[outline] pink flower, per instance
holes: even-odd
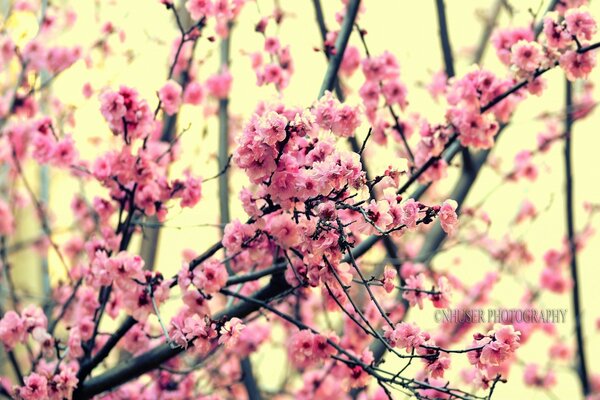
[[[182,298],[183,302],[188,306],[190,311],[194,313],[198,314],[202,316],[206,315],[210,315],[210,311],[209,302],[204,295],[197,290],[188,290],[184,292]]]
[[[546,80],[540,77],[538,77],[529,82],[526,86],[528,92],[533,95],[537,96],[541,96],[546,88]]]
[[[60,372],[53,377],[51,382],[48,386],[49,395],[54,399],[71,399],[73,391],[77,386],[78,380],[75,372],[72,368],[68,367],[63,367]]]
[[[46,54],[46,65],[47,69],[55,75],[63,71],[72,65],[80,58],[81,54],[81,48],[77,47],[72,48],[58,47],[49,48]]]
[[[226,322],[220,330],[219,344],[224,344],[226,348],[230,348],[235,347],[238,342],[241,332],[245,327],[241,319],[234,317]]]
[[[21,313],[21,315],[26,331],[29,332],[33,331],[36,328],[47,328],[47,318],[42,309],[34,304],[29,304]]]
[[[187,349],[188,345],[188,340],[183,330],[183,324],[181,315],[177,315],[171,320],[169,332],[169,336],[171,343],[172,343],[182,348]],[[131,336],[131,331],[127,334]]]
[[[56,145],[56,141],[51,135],[45,134],[35,133],[32,140],[33,149],[32,156],[35,160],[41,164],[49,163],[55,150]]]
[[[280,48],[280,44],[279,40],[275,37],[267,37],[265,40],[264,49],[267,53],[275,55]]]
[[[523,222],[530,218],[533,220],[537,215],[537,210],[534,204],[530,201],[526,199],[522,203],[516,218],[515,221],[518,224]]]
[[[21,387],[19,391],[19,395],[25,400],[37,400],[47,398],[48,392],[47,379],[41,375],[36,373],[32,373],[24,379],[25,386]]]
[[[309,330],[301,330],[291,336],[288,346],[288,353],[292,362],[296,367],[301,368],[307,367],[317,361],[314,343],[315,335]]]
[[[360,53],[357,47],[349,45],[346,49],[342,62],[340,66],[340,73],[345,76],[351,76],[357,70],[360,65],[360,57],[361,59]]]
[[[551,370],[547,370],[544,372],[540,371],[539,365],[532,363],[525,365],[525,368],[523,378],[526,385],[548,389],[556,384],[557,381],[554,372]]]
[[[299,244],[301,240],[301,236],[298,227],[290,214],[280,214],[270,219],[268,225],[268,229],[272,236],[276,239],[278,244],[286,249],[293,247]]]
[[[187,0],[185,6],[188,11],[189,11],[190,15],[194,20],[198,21],[203,17],[211,15],[213,10],[213,4],[211,0]]]
[[[108,91],[104,92],[100,97],[101,105],[101,112],[115,135],[122,134],[126,132],[128,136],[126,140],[133,138],[139,138],[149,134],[148,130],[152,126],[153,116],[146,101],[138,99],[138,92],[134,89],[125,86],[121,86],[118,92]]]
[[[14,230],[14,219],[11,211],[9,206],[4,200],[0,199],[0,235],[4,236],[11,235]]]
[[[436,308],[447,308],[450,303],[450,289],[448,280],[444,275],[438,279],[437,284],[436,291],[439,293],[433,294],[429,294],[428,296],[431,301]]]
[[[191,81],[186,87],[184,91],[183,97],[183,101],[185,104],[198,105],[203,101],[204,97],[204,89],[201,84],[195,81]]]
[[[173,80],[168,80],[163,86],[158,93],[159,98],[162,103],[162,106],[165,112],[169,115],[173,115],[178,111],[181,104],[181,99],[182,89],[180,85]]]
[[[533,72],[539,67],[543,59],[543,51],[541,46],[535,42],[530,42],[523,40],[521,40],[511,47],[511,62],[519,69],[526,72]]]
[[[200,201],[202,193],[202,178],[193,178],[189,172],[190,171],[186,171],[186,179],[183,183],[183,188],[179,195],[181,198],[181,207],[193,207]]]
[[[523,177],[531,181],[535,181],[538,175],[537,167],[532,163],[532,156],[531,152],[527,150],[523,150],[518,153],[515,157],[515,177]]]
[[[225,226],[222,243],[229,253],[234,254],[242,250],[242,249],[253,236],[256,230],[256,229],[249,225],[241,223],[239,220],[234,220]]]
[[[545,267],[542,271],[539,282],[541,287],[551,292],[559,294],[565,293],[567,291],[572,287],[572,282],[570,278],[564,275],[563,270]]]
[[[543,258],[546,265],[549,268],[556,270],[560,269],[563,264],[567,261],[569,257],[563,251],[559,251],[554,249],[551,249],[544,253]]]
[[[513,325],[500,325],[496,324],[494,331],[490,331],[490,336],[492,337],[492,341],[488,343],[482,348],[479,360],[482,364],[487,365],[497,366],[509,358],[520,345],[520,332],[514,330]]]
[[[367,111],[371,110],[374,114],[379,102],[379,97],[381,90],[380,86],[377,82],[369,81],[367,80],[361,87],[359,90],[359,94]]]
[[[3,67],[10,62],[15,53],[15,45],[13,41],[9,35],[3,35],[0,39],[0,66]]]
[[[563,342],[556,342],[551,346],[549,350],[549,354],[552,359],[556,359],[560,360],[567,361],[573,356],[573,351],[572,347],[567,344]]]
[[[224,287],[227,281],[228,275],[224,265],[219,261],[211,259],[204,262],[193,271],[193,278],[192,283],[199,289],[208,294],[216,293],[222,288]]]
[[[224,99],[228,97],[231,87],[233,78],[230,72],[225,68],[221,73],[213,75],[207,79],[206,83],[206,87],[209,93],[214,97],[218,99]]]
[[[575,9],[569,9],[565,15],[565,21],[567,29],[571,35],[576,36],[580,41],[587,40],[591,40],[593,35],[597,32],[597,27],[596,22],[585,7],[580,7]]]
[[[360,124],[359,112],[358,108],[340,104],[338,100],[334,98],[331,92],[326,92],[324,96],[315,104],[312,111],[315,117],[315,121],[322,129],[331,130],[335,134],[344,137],[352,136]]]
[[[406,86],[397,80],[388,80],[383,84],[382,91],[388,105],[398,105],[403,111],[408,104],[406,99],[407,95],[407,90]]]
[[[0,321],[0,340],[8,350],[13,349],[16,344],[25,340],[26,330],[24,322],[16,312],[8,310]]]
[[[157,212],[157,207],[160,203],[161,197],[161,191],[159,185],[155,181],[151,181],[144,185],[139,187],[135,194],[135,202],[138,207],[143,210],[146,215],[149,216],[155,215]]]
[[[399,74],[399,67],[396,59],[391,53],[385,52],[379,56],[362,59],[362,69],[366,79],[369,81],[378,82],[391,78],[397,78]]]
[[[25,45],[22,51],[22,56],[24,60],[29,64],[27,65],[37,71],[40,71],[46,67],[46,55],[48,50],[40,43],[39,39],[34,39]]]
[[[270,63],[265,65],[263,71],[258,74],[258,85],[267,84],[273,84],[277,86],[281,87],[285,86],[284,72],[280,65],[274,63]]]
[[[414,263],[410,261],[409,261],[402,263],[400,270],[400,276],[405,280],[409,278],[411,276],[416,275],[422,272],[424,272],[425,268],[424,264],[420,263]]]
[[[194,346],[201,354],[205,354],[210,348],[212,340],[218,336],[216,329],[216,324],[211,322],[207,317],[203,318],[196,314],[184,320],[184,325],[181,330],[185,334],[185,338],[189,341],[194,340]]]
[[[257,138],[269,145],[272,146],[284,140],[286,136],[286,129],[288,122],[286,117],[274,111],[269,111],[260,118],[257,128]]]
[[[511,49],[514,44],[521,40],[524,40],[529,42],[534,40],[534,36],[532,31],[530,28],[519,27],[515,28],[497,29],[491,39],[492,43],[496,49],[497,55],[502,62],[507,65],[511,62]]]
[[[371,200],[371,201],[366,208],[366,215],[368,219],[361,217],[358,226],[363,227],[367,230],[381,234],[380,230],[384,231],[390,228],[393,221],[393,217],[390,213],[390,203],[386,200],[378,200],[380,201]]]
[[[594,52],[590,51],[580,54],[572,50],[568,50],[560,57],[559,62],[561,67],[565,72],[568,79],[573,81],[579,78],[586,78],[595,66],[596,61]]]
[[[414,349],[418,348],[428,340],[429,340],[429,334],[421,331],[419,327],[411,323],[401,322],[394,327],[393,329],[386,325],[384,328],[384,336],[393,347],[404,348],[407,352],[411,352]]]
[[[356,107],[352,107],[348,105],[344,105],[338,109],[333,119],[331,128],[333,133],[342,137],[348,137],[352,136],[360,125],[360,121],[358,109]]]
[[[339,344],[339,339],[336,334],[332,332],[326,335],[320,334],[315,334],[313,342],[315,354],[318,359],[324,360],[337,353],[335,347],[330,344],[330,341],[334,343]]]
[[[427,359],[424,359],[427,365],[426,367],[426,371],[431,378],[443,378],[445,370],[449,369],[451,363],[451,359],[445,354],[440,354],[435,360],[431,362]]]
[[[442,205],[440,210],[438,214],[438,218],[440,222],[441,227],[447,234],[451,236],[454,234],[458,224],[458,218],[456,212],[458,205],[456,201],[452,200],[446,200]]]
[[[396,285],[397,272],[395,268],[388,266],[386,266],[384,270],[383,286],[385,291],[390,294],[394,289]]]
[[[445,94],[447,90],[447,74],[442,70],[437,72],[432,76],[432,80],[427,86],[427,88],[432,97],[437,100],[441,96]]]
[[[93,95],[93,88],[89,82],[86,82],[82,88],[82,93],[85,98],[88,99]]]
[[[82,340],[86,341],[90,339],[93,335],[94,331],[94,326],[95,326],[94,322],[91,317],[81,318],[77,323],[77,327],[79,330],[81,337]]]
[[[555,17],[548,16],[544,18],[543,32],[546,38],[547,44],[549,48],[558,49],[564,49],[572,42],[572,38],[570,34],[565,30],[563,25],[556,22]]]
[[[454,108],[448,111],[448,116],[450,121],[458,130],[460,134],[459,139],[463,146],[470,146],[474,148],[485,149],[491,148],[494,142],[492,138],[498,133],[499,125],[492,114],[480,114],[478,106],[476,110],[465,108]]]
[[[69,336],[67,341],[67,345],[70,357],[76,358],[83,357],[84,353],[82,346],[82,341],[79,329],[76,327],[69,331]]]
[[[402,293],[402,297],[408,301],[411,306],[418,305],[421,310],[423,307],[423,300],[427,295],[421,290],[424,290],[424,276],[421,272],[418,275],[409,277],[406,280],[406,289]]]
[[[67,135],[63,138],[57,142],[53,149],[50,162],[54,166],[66,168],[72,166],[76,162],[78,157],[78,153],[71,135]]]
[[[409,199],[401,205],[401,213],[400,222],[405,225],[406,225],[408,229],[415,229],[419,214],[419,203],[414,200],[413,198]]]
[[[92,168],[92,173],[94,177],[100,181],[104,181],[111,177],[112,169],[112,163],[113,159],[109,155],[105,155],[99,157],[95,159]]]
[[[496,366],[500,365],[503,361],[507,359],[511,353],[509,347],[497,341],[493,341],[483,347],[479,360],[482,364]]]

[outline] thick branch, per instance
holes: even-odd
[[[445,67],[445,71],[448,78],[455,76],[453,56],[452,48],[450,43],[445,7],[444,0],[436,0],[436,7],[439,26],[439,33],[443,55]]]
[[[182,347],[173,348],[165,343],[154,348],[149,351],[131,359],[119,365],[96,377],[90,379],[82,384],[76,391],[73,397],[74,400],[88,399],[97,394],[120,385],[155,369],[160,365],[184,351]],[[257,300],[266,301],[282,293],[290,287],[285,280],[282,274],[273,275],[269,284],[254,294],[253,298]],[[260,308],[255,303],[245,302],[241,302],[229,308],[214,316],[213,320],[229,319],[235,317],[240,318],[244,318]]]
[[[219,133],[218,158],[219,170],[225,170],[225,172],[218,177],[220,216],[222,230],[230,220],[229,198],[228,171],[225,169],[229,162],[228,150],[229,134],[229,113],[228,108],[229,102],[228,98],[219,99],[218,119],[219,117]],[[221,68],[229,68],[229,63],[231,28],[228,35],[222,39],[220,46],[220,60]]]
[[[336,41],[335,49],[335,53],[330,59],[326,73],[318,97],[322,97],[326,91],[332,91],[337,80],[337,76],[353,27],[360,5],[360,0],[352,0],[348,3],[346,14]]]

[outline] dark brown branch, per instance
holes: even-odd
[[[185,351],[182,347],[173,348],[165,343],[154,348],[115,367],[96,377],[92,378],[80,385],[74,394],[73,399],[76,400],[88,399],[97,394],[115,387],[151,371],[170,359]],[[253,298],[259,301],[266,301],[282,293],[290,287],[285,280],[282,274],[273,275],[269,284],[254,294]],[[214,316],[214,320],[229,319],[234,317],[243,318],[256,311],[260,308],[256,303],[248,302],[240,302]]]
[[[565,172],[565,185],[566,219],[570,267],[572,282],[572,298],[576,340],[577,344],[576,368],[584,397],[590,394],[590,387],[586,364],[585,349],[583,334],[577,260],[577,250],[576,237],[574,225],[574,197],[573,190],[574,184],[572,166],[572,130],[574,121],[572,112],[569,111],[572,107],[573,102],[572,95],[573,90],[571,81],[566,80],[565,97],[566,112],[565,119],[565,143],[564,150]]]
[[[447,21],[444,0],[436,0],[436,7],[437,15],[439,26],[439,33],[443,56],[444,60],[445,70],[447,77],[448,78],[455,76],[454,64],[453,55],[452,49],[449,37]]]
[[[324,95],[326,91],[332,91],[334,88],[338,73],[349,39],[360,5],[360,0],[351,0],[348,4],[346,12],[341,28],[336,41],[335,52],[331,58],[318,96],[320,98]]]

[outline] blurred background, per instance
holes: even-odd
[[[57,44],[90,46],[98,38],[102,23],[109,21],[124,34],[125,42],[111,36],[110,43],[115,55],[105,60],[96,55],[90,68],[80,61],[56,79],[49,92],[74,110],[75,126],[64,129],[73,134],[83,159],[90,159],[107,145],[110,133],[100,113],[97,94],[86,100],[81,91],[87,82],[97,91],[123,84],[137,88],[153,109],[157,90],[164,84],[173,40],[179,36],[171,14],[157,1],[139,0],[117,1],[72,0],[54,2],[71,8],[78,16],[73,28],[56,38]],[[231,34],[231,72],[234,78],[230,106],[234,130],[251,114],[259,101],[284,101],[287,105],[309,106],[316,98],[327,63],[322,53],[314,50],[322,45],[311,0],[259,0],[246,3]],[[503,183],[498,173],[485,167],[467,201],[467,206],[480,204],[491,220],[490,237],[500,240],[508,233],[525,239],[535,261],[512,274],[504,274],[491,297],[505,308],[517,307],[527,285],[537,285],[543,265],[542,254],[548,249],[561,247],[565,233],[564,192],[562,149],[561,142],[548,153],[534,158],[540,172],[536,182]],[[444,69],[434,1],[364,1],[359,23],[365,31],[372,55],[390,50],[400,61],[401,78],[408,88],[409,107],[406,115],[417,112],[433,122],[443,121],[444,106],[433,101],[424,86],[430,82],[434,72]],[[187,248],[200,252],[220,238],[216,179],[203,184],[203,200],[192,210],[171,209],[160,238],[155,267],[168,277],[181,267],[181,252]],[[521,104],[492,154],[504,174],[511,170],[516,152],[537,147],[537,134],[547,129],[539,117],[543,112],[560,113],[564,107],[564,75],[558,68],[545,75],[548,87],[542,97],[531,96]],[[181,138],[182,158],[173,166],[173,175],[190,166],[194,172],[208,178],[219,172],[216,159],[218,122],[211,104],[202,107],[184,106],[179,118],[177,133],[190,126]],[[277,35],[283,45],[290,45],[296,72],[281,96],[272,86],[259,87],[247,53],[262,50],[264,38],[253,30],[261,16],[271,12],[278,3],[287,15]],[[588,222],[583,202],[600,203],[600,169],[596,164],[600,142],[600,115],[596,111],[574,126],[575,193],[577,230]],[[496,0],[446,1],[450,38],[454,49],[457,77],[469,70],[487,18],[495,7]],[[579,258],[584,333],[590,373],[600,373],[600,344],[597,287],[600,282],[600,238],[594,235]],[[523,384],[523,365],[514,365],[508,383],[497,387],[495,398],[578,399],[580,391],[575,372],[566,364],[554,368],[558,378],[557,386],[548,391],[531,390]],[[499,266],[483,251],[458,244],[434,258],[435,268],[448,269],[468,283],[475,283]],[[69,206],[73,194],[82,191],[78,181],[64,174],[50,170],[48,196],[56,242],[63,242],[74,219]],[[275,341],[252,357],[261,387],[277,389],[287,368],[283,337],[275,335]],[[28,249],[11,254],[16,284],[33,302],[43,293],[39,254]],[[532,21],[531,11],[545,10],[547,1],[505,1],[499,9],[498,26],[526,26]],[[567,323],[558,325],[559,335],[574,344],[570,294],[560,296],[544,292],[537,304],[542,308],[567,308]],[[218,41],[202,40],[197,47],[200,82],[219,69]],[[545,365],[552,340],[538,332],[518,353],[519,360]],[[1,24],[24,44],[37,27],[35,14],[20,11]],[[39,237],[39,225],[31,206],[19,209],[17,242]],[[383,171],[395,156],[393,150],[369,145],[367,156],[370,171]],[[236,200],[240,189],[249,181],[235,168],[231,174],[231,218],[246,218]],[[529,199],[541,212],[536,220],[517,226],[512,223],[524,199]],[[508,73],[489,44],[483,56],[482,65],[503,77]],[[435,329],[434,309],[428,304],[422,312],[410,312],[410,320],[418,322],[423,329]],[[329,29],[338,29],[334,14],[342,8],[339,0],[322,0]],[[360,103],[356,90],[363,83],[361,72],[345,82],[350,89],[348,103]],[[52,280],[62,279],[62,267],[51,250],[48,262]],[[39,192],[39,167],[29,164],[26,171]],[[453,371],[460,371],[461,361],[467,366],[466,357],[453,357]],[[593,15],[600,19],[600,1],[589,5]],[[101,188],[86,184],[85,196],[97,194]],[[453,178],[437,188],[440,193],[452,187]],[[375,249],[366,260],[378,260],[383,253]],[[589,76],[592,83],[600,80],[599,67]],[[362,50],[357,34],[353,34],[349,42]],[[130,248],[133,252],[140,247],[139,236]],[[366,126],[358,132],[360,142],[368,130]]]

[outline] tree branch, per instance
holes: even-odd
[[[73,399],[78,400],[88,399],[97,394],[113,388],[153,370],[163,363],[184,351],[182,347],[173,348],[168,344],[164,343],[107,371],[100,375],[80,384],[74,394]],[[267,301],[290,288],[282,273],[279,273],[273,276],[269,284],[254,294],[253,298],[259,301]],[[229,319],[235,317],[242,319],[260,308],[256,303],[246,302],[240,302],[214,316],[213,320]]]
[[[582,325],[582,321],[577,262],[577,249],[574,225],[573,175],[572,170],[572,139],[573,115],[571,111],[573,102],[572,95],[572,83],[566,79],[565,102],[566,109],[565,120],[565,143],[564,150],[565,172],[565,189],[566,219],[571,276],[573,284],[572,289],[572,296],[576,338],[577,346],[577,371],[584,396],[590,395],[590,386],[587,372]]]
[[[346,14],[336,41],[335,52],[330,59],[326,73],[319,92],[319,99],[323,96],[326,91],[332,91],[337,80],[337,75],[349,40],[360,5],[360,0],[352,0],[348,3]]]

